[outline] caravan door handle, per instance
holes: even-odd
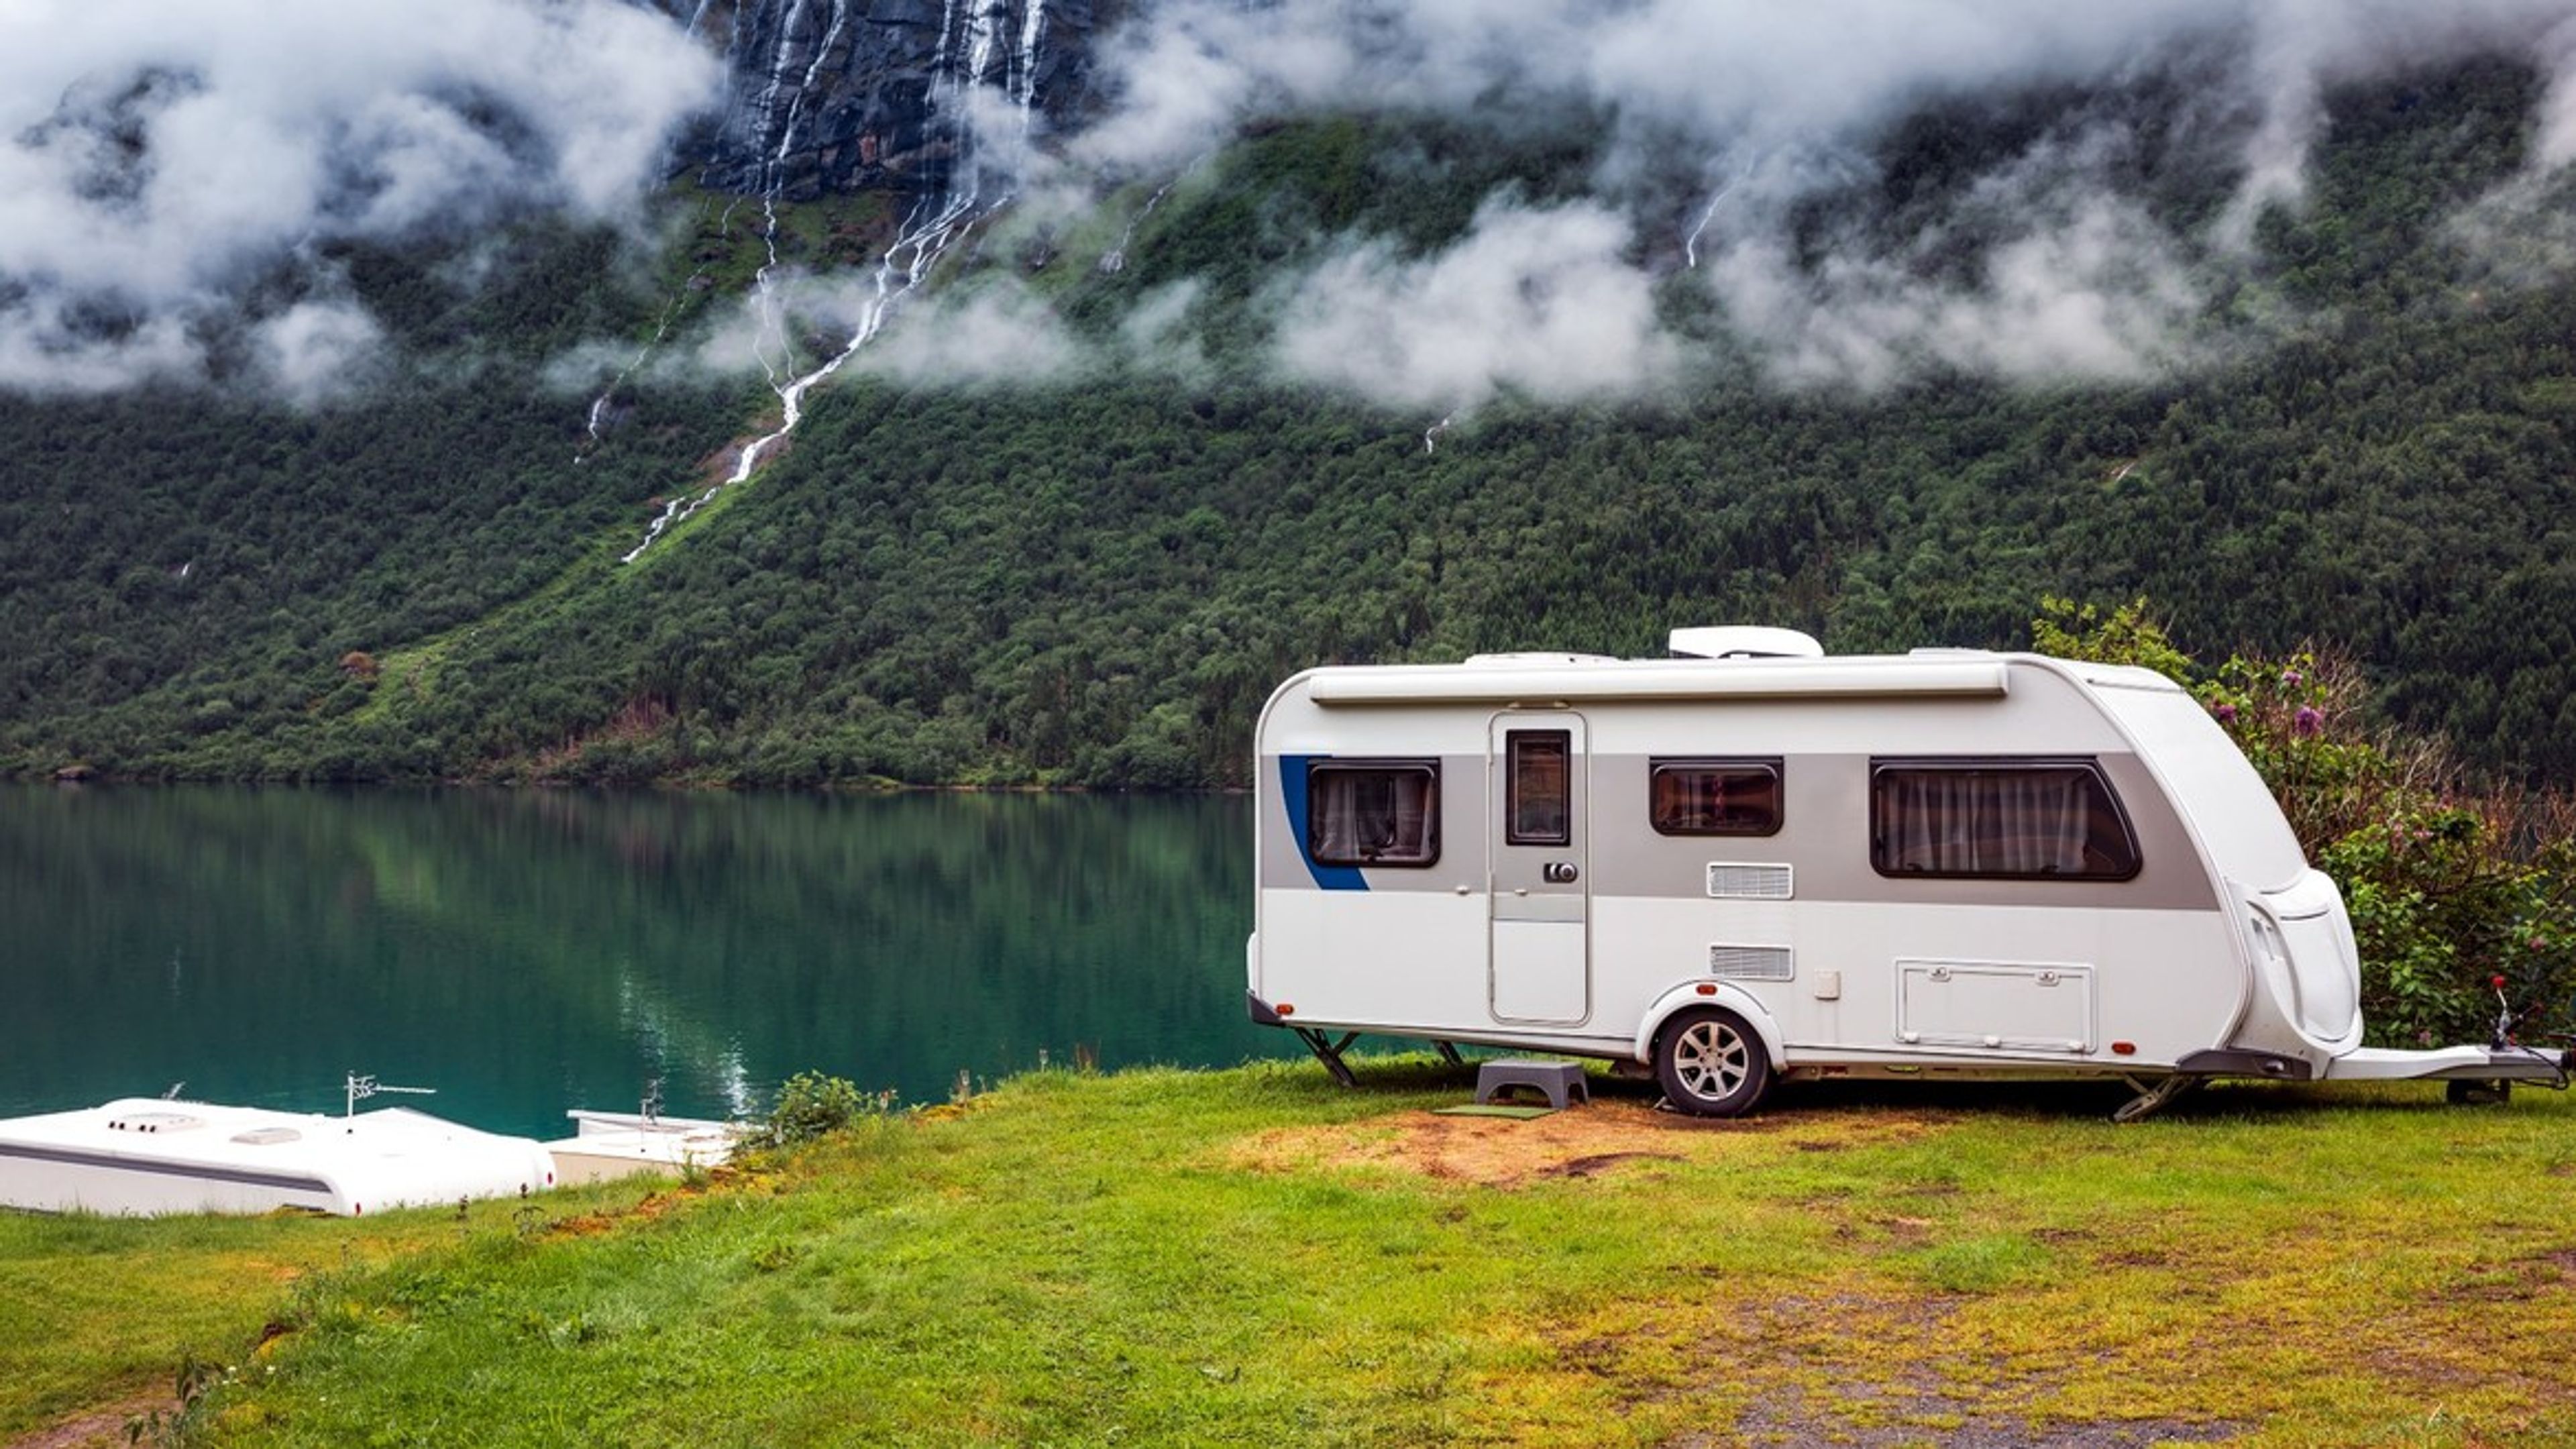
[[[1542,878],[1545,883],[1563,885],[1575,883],[1580,875],[1574,862],[1560,861],[1543,863]]]

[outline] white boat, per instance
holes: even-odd
[[[204,1212],[246,1214],[299,1207],[347,1217],[391,1208],[528,1194],[554,1186],[556,1166],[547,1149],[532,1139],[487,1133],[402,1107],[334,1116],[153,1098],[129,1098],[90,1108],[0,1120],[0,1207],[140,1216]]]
[[[572,1108],[567,1114],[577,1125],[576,1136],[545,1143],[564,1186],[647,1172],[678,1173],[720,1165],[730,1158],[746,1125],[705,1119],[667,1117],[652,1113],[615,1113]]]

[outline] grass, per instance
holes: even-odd
[[[239,1366],[268,1329],[308,1317],[317,1297],[394,1262],[410,1261],[517,1230],[526,1205],[499,1202],[354,1221],[287,1213],[263,1218],[184,1218],[143,1221],[0,1212],[0,1443],[83,1410],[130,1406],[140,1414],[168,1399],[183,1365],[192,1360]],[[631,1205],[645,1189],[619,1184],[547,1200],[545,1218],[586,1203],[602,1209]]]
[[[963,1111],[895,1115],[707,1191],[637,1188],[371,1221],[113,1222],[0,1219],[0,1437],[159,1385],[188,1354],[232,1368],[191,1426],[219,1444],[1573,1444],[2512,1444],[2576,1440],[2576,1111],[2564,1097],[2528,1091],[2506,1108],[2448,1109],[2431,1088],[2215,1089],[2131,1128],[2102,1120],[2114,1099],[2086,1089],[1794,1089],[1753,1122],[1705,1125],[1647,1111],[1648,1094],[1605,1082],[1596,1106],[1529,1122],[1431,1115],[1467,1095],[1467,1076],[1412,1060],[1369,1064],[1360,1092],[1335,1090],[1312,1065],[1021,1077]]]

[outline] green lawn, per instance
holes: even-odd
[[[1651,1092],[1604,1080],[1596,1106],[1530,1122],[1429,1115],[1469,1095],[1464,1073],[1377,1061],[1348,1093],[1310,1064],[1019,1078],[971,1107],[881,1119],[773,1170],[729,1176],[704,1192],[649,1186],[373,1221],[126,1223],[0,1218],[0,1437],[167,1384],[185,1354],[232,1368],[193,1421],[219,1444],[1407,1444],[1728,1445],[2520,1444],[2576,1441],[2576,1111],[2564,1096],[2527,1090],[2504,1108],[2446,1108],[2437,1088],[2212,1089],[2136,1127],[2103,1120],[2118,1096],[2087,1088],[1790,1088],[1752,1122],[1703,1124],[1647,1111]]]

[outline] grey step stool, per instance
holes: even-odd
[[[1526,1059],[1495,1059],[1480,1063],[1475,1100],[1480,1104],[1490,1103],[1507,1090],[1517,1086],[1534,1087],[1545,1095],[1551,1107],[1562,1110],[1578,1095],[1587,1105],[1591,1098],[1585,1074],[1580,1063]]]

